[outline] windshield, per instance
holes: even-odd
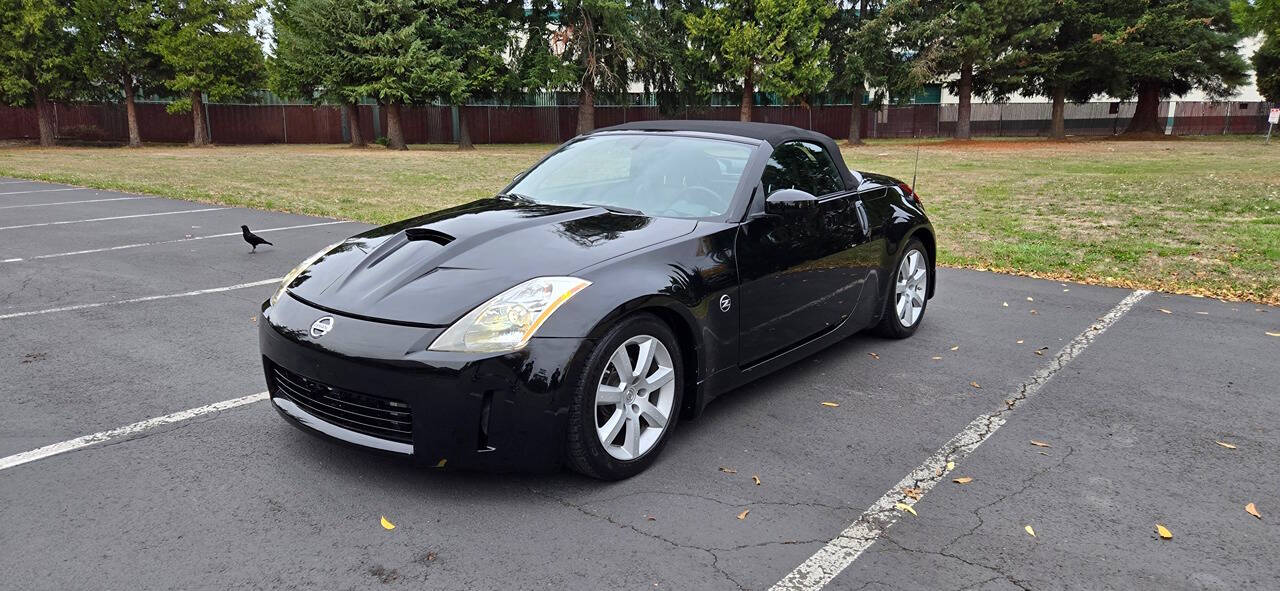
[[[754,147],[730,141],[659,134],[593,135],[568,145],[539,164],[508,190],[508,194],[516,194],[546,204],[614,207],[619,211],[631,210],[652,216],[688,218],[703,218],[723,215],[727,212],[746,163]]]

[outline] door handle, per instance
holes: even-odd
[[[871,229],[869,225],[869,220],[862,200],[858,199],[855,203],[855,207],[864,237],[869,239],[871,235]]]

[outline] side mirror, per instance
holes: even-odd
[[[767,197],[765,204],[765,213],[776,214],[784,214],[806,210],[817,207],[818,198],[808,192],[797,189],[781,189],[774,192]]]

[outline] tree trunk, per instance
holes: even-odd
[[[459,127],[458,150],[474,150],[474,146],[471,139],[466,118],[467,110],[465,105],[458,105],[457,107],[459,122]]]
[[[595,129],[595,124],[594,120],[595,108],[594,102],[595,82],[594,75],[590,74],[584,77],[579,96],[578,114],[577,123],[577,135],[589,133]]]
[[[135,148],[142,146],[137,119],[135,89],[133,82],[132,76],[126,74],[124,78],[124,87],[126,114],[128,133],[128,146]]]
[[[387,148],[395,150],[407,150],[400,119],[400,105],[396,103],[386,103],[385,108],[387,115]]]
[[[1138,99],[1134,115],[1125,131],[1125,134],[1162,133],[1163,129],[1159,122],[1159,106],[1161,94],[1160,82],[1152,81],[1140,81],[1138,87]]]
[[[859,145],[863,144],[861,133],[861,128],[863,89],[861,83],[853,90],[848,140],[851,145]]]
[[[193,125],[194,131],[192,143],[193,146],[208,146],[210,142],[204,110],[201,91],[197,90],[191,93],[191,107],[193,118]]]
[[[1064,86],[1058,86],[1052,89],[1052,107],[1050,137],[1054,139],[1065,139],[1065,94],[1066,90]]]
[[[363,137],[359,116],[359,109],[357,103],[349,103],[344,105],[344,110],[346,111],[350,136],[350,147],[357,148],[364,148],[366,145],[366,141]]]
[[[39,144],[42,146],[53,146],[56,142],[56,132],[54,120],[53,105],[46,97],[44,93],[37,90],[34,97],[37,111],[39,138]]]
[[[959,140],[971,140],[971,118],[972,104],[971,106],[973,67],[971,63],[966,62],[962,66],[960,73],[960,79],[957,87],[958,95],[958,106],[955,138]]]
[[[752,110],[754,99],[754,81],[753,77],[754,71],[754,64],[750,63],[744,76],[740,112],[740,121],[749,123],[752,119]]]

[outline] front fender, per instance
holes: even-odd
[[[593,283],[564,304],[539,330],[538,337],[598,338],[625,315],[648,310],[667,321],[680,339],[688,370],[699,383],[717,371],[737,365],[738,305],[738,276],[732,248],[736,228],[734,224],[699,222],[699,230],[690,235],[590,267],[575,274]],[[727,299],[727,309],[722,309],[721,299]]]

